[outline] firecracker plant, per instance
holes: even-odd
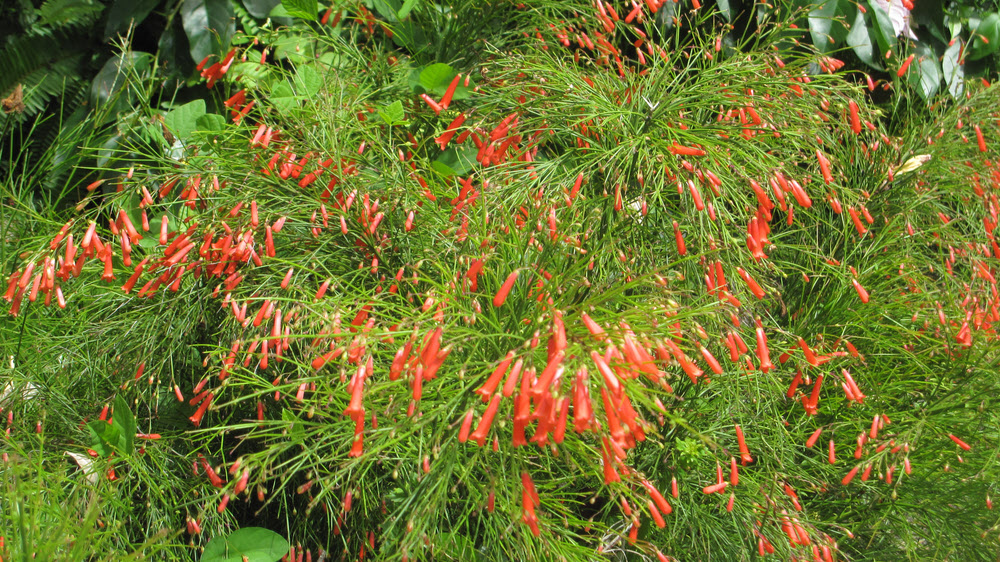
[[[964,97],[887,116],[869,102],[864,78],[791,41],[801,31],[784,21],[759,20],[752,34],[736,37],[718,13],[683,0],[667,22],[659,1],[343,2],[312,13],[286,1],[294,26],[257,28],[198,66],[210,100],[164,102],[151,95],[153,77],[131,76],[127,86],[138,103],[117,117],[117,143],[93,153],[97,165],[72,207],[41,210],[20,195],[32,178],[9,180],[4,205],[4,366],[0,399],[5,423],[0,558],[26,560],[45,543],[57,559],[96,535],[94,554],[223,561],[227,547],[266,560],[786,560],[993,559],[999,535],[992,506],[997,470],[997,240],[1000,183],[998,89],[985,82],[966,83]],[[8,510],[23,488],[53,500]],[[73,532],[48,533],[58,503]]]

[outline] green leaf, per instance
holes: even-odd
[[[372,0],[372,6],[378,14],[388,22],[393,24],[398,21],[398,13],[401,8],[401,4],[399,0]]]
[[[207,545],[201,558],[201,562],[266,562],[275,562],[288,553],[290,545],[282,536],[270,530],[258,527],[247,527],[235,531],[226,536],[213,538]]]
[[[911,65],[916,71],[909,74],[908,79],[911,86],[915,88],[925,101],[930,100],[938,91],[942,77],[940,66],[932,48],[919,41],[914,49],[915,59]]]
[[[428,92],[439,93],[443,94],[455,72],[449,64],[439,63],[435,63],[424,68],[420,73],[420,85]]]
[[[247,11],[255,18],[264,18],[268,17],[273,9],[281,3],[281,0],[243,0],[243,4]]]
[[[476,163],[475,157],[477,152],[476,148],[472,145],[460,147],[452,147],[443,152],[436,160],[431,163],[431,167],[440,173],[445,176],[461,175],[466,173],[474,167]]]
[[[866,23],[864,13],[858,10],[855,16],[855,19],[846,38],[847,43],[861,60],[870,67],[882,71],[882,67],[878,62],[875,57],[870,29]]]
[[[129,456],[132,453],[136,431],[136,422],[127,402],[120,395],[114,401],[113,424],[119,432],[118,451]]]
[[[113,431],[112,426],[102,420],[93,420],[86,425],[91,436],[91,441],[90,448],[103,457],[109,456],[113,451],[108,441],[108,435]]]
[[[406,122],[404,109],[401,101],[398,100],[379,109],[379,114],[386,123],[391,126],[398,124],[402,124]]]
[[[221,115],[212,113],[208,113],[196,119],[196,130],[204,132],[219,132],[225,130],[226,126],[226,118]]]
[[[397,13],[398,20],[402,20],[406,18],[416,5],[418,0],[405,0],[402,6]]]
[[[281,4],[285,9],[288,15],[292,17],[296,17],[310,21],[317,21],[317,14],[319,9],[317,0],[281,0]]]
[[[166,126],[178,139],[185,140],[189,139],[193,131],[197,129],[197,122],[199,118],[206,114],[206,105],[204,99],[198,99],[174,109],[165,115],[164,120]]]
[[[896,43],[896,39],[890,16],[874,2],[869,2],[869,12],[873,17],[873,31],[881,52],[886,53],[894,47]]]
[[[956,100],[964,93],[964,70],[958,59],[962,50],[962,41],[956,40],[952,45],[945,50],[942,60],[942,70],[947,87],[950,94]]]
[[[393,37],[393,42],[398,46],[413,51],[417,51],[428,48],[429,40],[422,27],[415,24],[411,19],[401,21],[397,22],[392,25]]]
[[[130,25],[139,25],[159,3],[159,0],[114,0],[107,13],[107,21],[104,33],[105,38],[111,38],[121,33],[126,32]]]
[[[1000,14],[994,13],[990,13],[981,20],[972,33],[972,38],[968,45],[968,52],[966,56],[967,60],[978,60],[994,53],[1000,46]]]
[[[836,40],[832,33],[835,14],[836,16],[839,0],[825,0],[808,13],[809,28],[814,46],[821,52],[826,53],[834,48]]]
[[[719,11],[723,16],[727,22],[732,22],[733,18],[733,11],[730,3],[736,3],[738,0],[716,0]]]
[[[451,82],[457,73],[448,64],[436,63],[422,69],[416,69],[411,72],[408,78],[409,84],[415,94],[428,93],[440,96],[446,92]],[[474,81],[470,79],[467,87],[464,77],[459,83],[452,96],[452,100],[462,100],[470,97],[476,85]]]
[[[294,88],[296,95],[304,97],[310,97],[314,96],[320,91],[323,81],[321,76],[313,66],[309,65],[301,65],[297,70],[294,80]]]
[[[210,54],[220,54],[227,50],[231,39],[235,32],[235,22],[233,9],[228,0],[184,0],[181,9],[181,15],[185,32],[188,38],[191,55],[195,61],[200,62]]]
[[[111,101],[116,101],[116,111],[126,111],[130,105],[129,95],[116,98],[125,88],[129,81],[129,77],[133,75],[140,75],[150,68],[153,58],[149,53],[130,51],[120,56],[116,56],[108,59],[102,68],[94,78],[91,87],[91,100],[96,107],[100,107]]]

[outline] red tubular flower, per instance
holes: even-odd
[[[754,459],[750,454],[747,446],[745,442],[744,435],[741,426],[737,424],[735,427],[741,456],[741,462],[745,465],[748,463],[752,463]]]
[[[477,426],[475,431],[469,436],[472,440],[476,441],[478,446],[482,447],[485,443],[488,434],[492,425],[493,420],[496,414],[499,404],[501,398],[499,394],[495,394]]]
[[[971,449],[971,446],[966,443],[962,440],[954,435],[949,433],[948,437],[954,442],[962,449],[967,451]]]
[[[503,305],[508,295],[518,278],[519,270],[516,269],[511,272],[494,297],[493,302],[494,307],[499,307]]]

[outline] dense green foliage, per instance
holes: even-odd
[[[7,433],[0,445],[0,560],[92,559],[275,560],[279,558],[512,560],[993,559],[998,533],[991,501],[997,477],[997,293],[998,89],[985,81],[947,82],[951,94],[899,85],[926,71],[920,60],[882,76],[891,97],[876,106],[859,70],[808,46],[812,17],[790,5],[748,10],[656,2],[375,1],[321,7],[307,1],[233,4],[214,35],[190,24],[195,2],[170,3],[195,48],[209,53],[183,88],[163,59],[124,50],[102,101],[44,151],[8,137],[0,207],[0,255],[9,313],[0,323],[0,406]],[[29,140],[35,130],[10,118],[4,125]]]

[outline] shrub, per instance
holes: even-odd
[[[117,522],[114,548],[130,552],[155,529],[186,530],[188,545],[161,543],[177,559],[235,526],[265,526],[289,538],[295,554],[385,559],[748,559],[756,555],[799,559],[984,557],[995,536],[989,512],[997,437],[994,409],[997,244],[996,87],[969,83],[961,104],[941,104],[887,133],[879,113],[825,56],[806,52],[781,59],[766,46],[795,29],[766,21],[750,43],[722,41],[728,26],[706,10],[682,9],[667,35],[650,5],[535,1],[454,4],[449,11],[420,3],[337,6],[312,23],[246,37],[200,69],[222,101],[219,113],[200,100],[163,110],[148,104],[118,120],[122,149],[108,154],[100,185],[91,184],[77,215],[20,240],[5,293],[13,319],[3,325],[17,389],[38,384],[49,398],[8,405],[11,440],[50,457],[92,449]],[[30,432],[47,411],[43,425],[59,442],[32,442]],[[423,52],[418,37],[450,38]]]

